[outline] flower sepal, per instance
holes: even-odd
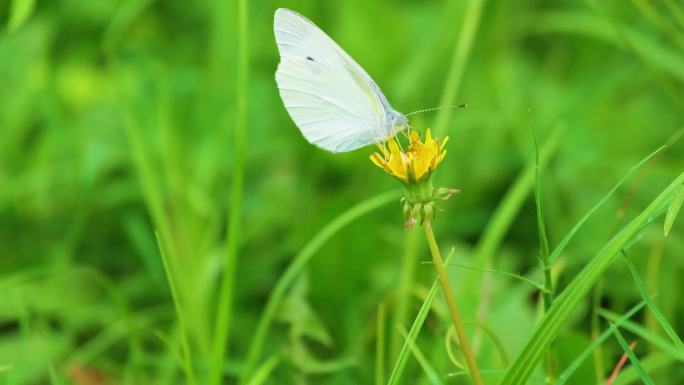
[[[429,179],[419,183],[406,185],[406,194],[400,200],[404,217],[406,222],[406,226],[409,230],[416,224],[422,225],[426,221],[431,221],[435,219],[438,209],[435,204],[435,199],[447,200],[454,194],[461,191],[457,189],[447,188],[439,188],[435,189]]]

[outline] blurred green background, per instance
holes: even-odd
[[[684,2],[676,0],[546,1],[249,1],[241,18],[236,1],[69,0],[57,1],[11,0],[0,3],[0,384],[189,384],[188,364],[198,384],[209,384],[219,366],[223,383],[234,383],[242,373],[255,384],[381,384],[393,366],[404,338],[397,327],[408,329],[435,275],[420,230],[405,230],[397,194],[330,234],[323,244],[306,244],[348,209],[401,186],[370,163],[371,147],[344,154],[329,154],[307,143],[289,118],[278,95],[273,75],[279,59],[272,30],[274,9],[286,6],[307,16],[331,36],[376,80],[394,107],[405,113],[436,105],[468,103],[469,108],[415,115],[412,125],[450,136],[447,159],[434,176],[437,184],[463,190],[443,205],[434,227],[445,255],[453,246],[455,263],[519,273],[541,282],[532,168],[534,157],[532,116],[542,151],[541,183],[551,247],[638,161],[662,145],[671,143],[618,189],[574,238],[554,268],[561,289],[604,244],[684,169],[684,140],[676,140],[684,125]],[[475,337],[480,366],[491,371],[485,381],[494,384],[527,341],[540,314],[537,289],[509,276],[449,267],[466,320],[479,319],[489,332]],[[679,220],[666,240],[660,220],[644,229],[629,253],[664,316],[681,335],[683,329],[684,225]],[[589,344],[592,327],[604,330],[608,323],[590,310],[599,306],[621,314],[641,299],[625,265],[618,261],[603,275],[602,288],[589,295],[563,328],[554,346],[560,370]],[[450,357],[445,338],[450,320],[440,297],[424,326],[417,345],[446,384],[469,383]],[[654,344],[624,331],[639,357],[659,364],[649,371],[658,384],[684,384],[683,362],[665,358]],[[255,363],[262,378],[244,374],[245,361],[266,302],[286,270],[291,272]],[[603,344],[600,356],[587,359],[568,383],[589,384],[610,373],[623,351],[612,337]],[[407,384],[434,384],[411,355],[401,381]],[[643,310],[633,318],[654,334],[663,334],[651,315]],[[216,316],[225,312],[226,345],[217,336]],[[545,383],[541,365],[529,383]],[[288,270],[303,251],[301,270]],[[384,337],[376,348],[378,324]]]

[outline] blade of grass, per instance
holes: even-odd
[[[502,375],[505,373],[505,369],[482,369],[481,372],[484,375]],[[459,377],[468,376],[469,372],[467,370],[463,371],[450,373],[446,376],[451,377]],[[533,383],[546,384],[546,380],[542,377],[538,376],[532,376],[530,379]]]
[[[466,321],[465,324],[469,325],[473,325],[477,328],[483,331],[494,345],[500,356],[503,366],[509,365],[510,359],[503,342],[489,326],[482,322],[475,321],[471,322]],[[445,336],[445,344],[447,355],[454,365],[462,369],[466,367],[456,357],[450,342],[453,338],[455,343],[459,343],[453,327],[450,327]]]
[[[35,5],[35,0],[13,0],[10,5],[10,12],[7,28],[9,32],[15,31],[21,27],[29,18],[33,12]]]
[[[520,281],[524,283],[532,286],[538,290],[543,292],[544,288],[543,285],[521,275],[505,271],[493,269],[481,268],[469,266],[464,265],[455,263],[451,263],[447,266],[452,266],[469,270],[491,273],[506,276]],[[433,261],[424,261],[423,264],[433,264]]]
[[[647,385],[655,385],[653,381],[650,377],[645,371],[642,367],[640,362],[627,342],[622,335],[619,330],[615,325],[611,323],[610,326],[619,343],[629,358],[633,366],[637,371],[643,382]]]
[[[647,259],[647,263],[644,280],[643,281],[648,293],[654,293],[658,291],[661,278],[661,265],[665,247],[666,237],[662,237],[657,239],[653,244],[650,251],[646,257]],[[658,322],[652,313],[650,312],[645,314],[644,324],[647,329],[654,333],[658,333],[659,326]],[[653,351],[655,347],[649,344],[648,347],[649,352]]]
[[[404,370],[408,357],[410,348],[408,343],[415,341],[430,310],[433,302],[439,290],[439,281],[436,277],[412,325],[396,360],[388,381],[387,385],[397,385]],[[452,249],[446,258],[444,263],[448,264],[455,251]]]
[[[679,7],[675,1],[671,0],[663,0],[663,1],[681,28],[684,28],[684,12]]]
[[[623,352],[623,354],[618,361],[613,370],[613,371],[609,377],[606,381],[606,385],[612,385],[626,362],[628,358],[627,354]],[[629,349],[632,350],[636,347],[636,340],[629,345]]]
[[[612,14],[606,8],[604,3],[594,0],[585,0],[589,5],[609,22],[613,25],[616,34],[620,41],[632,51],[643,63],[649,71],[655,80],[672,100],[681,106],[684,105],[684,101],[679,93],[678,85],[671,82],[656,68],[657,64],[652,61],[650,55],[630,36],[628,28]]]
[[[214,326],[212,357],[210,369],[209,384],[218,385],[222,383],[223,364],[227,347],[229,343],[229,335],[232,323],[235,270],[240,239],[241,220],[246,143],[246,134],[248,126],[248,105],[249,51],[248,28],[248,9],[246,0],[237,0],[238,45],[237,60],[237,82],[236,101],[237,119],[234,129],[234,166],[232,170],[231,193],[226,237],[224,266],[218,303],[218,309]]]
[[[601,327],[601,320],[598,311],[601,306],[601,301],[603,296],[604,280],[599,278],[592,291],[591,298],[590,331],[592,340],[598,338]],[[593,351],[592,355],[594,367],[594,373],[597,385],[603,383],[605,374],[603,349],[601,345],[598,345]]]
[[[412,298],[411,291],[415,277],[415,270],[418,265],[418,256],[420,233],[416,231],[412,231],[407,233],[404,238],[403,253],[401,268],[401,273],[397,289],[393,315],[392,324],[404,326],[409,322],[409,305]],[[400,347],[403,343],[401,337],[398,333],[392,333],[390,340],[390,354],[392,358],[398,356]]]
[[[385,327],[386,315],[385,304],[381,303],[378,308],[376,324],[376,351],[375,374],[375,381],[376,385],[380,385],[384,384],[385,372],[384,374],[385,366]]]
[[[546,231],[546,226],[543,205],[541,184],[540,171],[540,153],[533,116],[530,109],[531,130],[534,144],[535,156],[535,165],[534,186],[536,213],[539,243],[539,253],[538,260],[543,273],[544,281],[543,289],[541,292],[544,312],[547,312],[551,305],[554,297],[554,290],[551,272],[552,265],[549,258],[549,243]],[[555,383],[556,371],[556,366],[553,351],[552,343],[550,343],[546,353],[547,381],[551,384]]]
[[[193,385],[197,384],[193,367],[192,354],[190,348],[186,323],[185,312],[184,312],[181,304],[176,286],[176,282],[175,276],[167,257],[161,241],[159,235],[155,233],[157,240],[160,255],[162,259],[163,265],[167,278],[180,330],[182,355],[182,364],[185,376],[189,384]]]
[[[544,289],[542,292],[544,300],[544,306],[545,312],[550,306],[553,299],[553,283],[551,277],[551,265],[549,257],[550,256],[548,236],[547,236],[545,219],[543,206],[540,171],[540,152],[533,118],[531,115],[531,129],[533,138],[535,153],[534,180],[535,201],[540,253],[539,257],[539,261],[544,274]]]
[[[652,343],[654,346],[678,360],[684,362],[684,351],[678,349],[667,340],[660,336],[653,333],[636,323],[626,319],[621,326],[623,328]],[[601,316],[614,323],[614,320],[618,318],[618,315],[605,309],[602,309],[598,311]]]
[[[600,201],[595,204],[575,225],[561,241],[553,251],[550,256],[550,262],[553,263],[561,254],[567,245],[578,231],[591,216],[621,187],[634,173],[657,154],[667,147],[666,146],[662,146],[657,149],[648,155],[636,164],[631,167],[627,172]]]
[[[523,205],[529,194],[534,182],[535,163],[533,159],[519,174],[501,201],[491,219],[488,223],[474,253],[474,260],[478,266],[488,266],[493,256],[520,209]],[[565,131],[564,126],[558,125],[552,132],[542,147],[540,154],[540,165],[544,165],[553,155]]]
[[[682,173],[655,198],[644,210],[609,241],[589,262],[582,270],[559,295],[541,321],[525,347],[510,368],[501,383],[503,385],[521,385],[525,383],[534,370],[544,350],[555,337],[581,300],[615,259],[624,246],[637,234],[644,225],[653,221],[655,214],[662,210],[663,206],[670,201],[684,179],[684,173]]]
[[[680,188],[679,192],[673,200],[671,204],[668,209],[665,220],[664,225],[664,232],[665,236],[668,236],[670,232],[676,218],[684,202],[684,183]]]
[[[660,310],[651,299],[647,291],[646,286],[633,263],[623,249],[622,253],[625,262],[628,268],[640,295],[646,303],[651,312],[663,329],[673,342],[678,349],[684,351],[684,344],[681,339]]]
[[[399,200],[403,190],[393,190],[375,196],[359,203],[346,211],[331,221],[314,236],[295,257],[278,280],[266,304],[249,347],[240,378],[240,384],[246,384],[252,374],[253,369],[260,358],[266,337],[276,313],[287,291],[313,256],[327,241],[344,227],[358,218],[393,201]]]
[[[280,355],[273,355],[264,362],[260,367],[255,370],[254,374],[247,385],[261,385],[265,383],[269,378],[271,373],[277,366],[280,362]]]
[[[533,185],[535,164],[534,159],[520,172],[498,205],[491,219],[487,224],[483,234],[475,249],[473,258],[477,266],[486,268],[491,266],[491,261],[502,241],[528,196]],[[561,124],[557,124],[544,144],[540,153],[540,164],[544,164],[553,156],[566,128]],[[482,284],[482,277],[467,274],[464,278],[464,287],[485,290]],[[490,296],[484,295],[484,301],[480,301],[477,316],[478,320],[485,318]],[[481,335],[476,328],[473,338],[473,345],[478,346]]]
[[[607,328],[603,333],[593,340],[591,344],[578,355],[573,360],[558,377],[556,385],[562,385],[566,383],[572,375],[590,355],[593,351],[609,338],[612,333],[611,329]],[[643,301],[630,309],[623,315],[614,322],[616,326],[620,326],[624,322],[630,318],[645,306],[647,304]]]
[[[423,354],[415,343],[415,342],[409,339],[406,330],[402,327],[398,327],[399,331],[404,338],[414,356],[427,376],[430,382],[434,385],[444,385],[440,377]]]
[[[466,10],[462,27],[458,42],[454,46],[449,72],[441,95],[439,105],[444,106],[455,103],[454,98],[456,97],[471,50],[472,45],[480,22],[482,10],[484,5],[484,0],[470,0]],[[434,126],[435,135],[439,137],[443,136],[449,122],[451,111],[447,109],[439,110]]]
[[[667,16],[664,16],[660,13],[658,8],[649,1],[641,0],[631,0],[632,4],[643,14],[645,18],[649,20],[668,36],[670,41],[676,43],[681,48],[683,47],[684,37],[680,31],[671,24]]]
[[[642,367],[646,372],[652,373],[668,367],[675,362],[672,357],[668,356],[661,352],[657,352],[649,355],[641,360]],[[639,375],[634,367],[632,366],[623,369],[616,379],[613,385],[626,385],[631,384],[639,380]]]

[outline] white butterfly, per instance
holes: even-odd
[[[408,126],[408,118],[393,109],[375,82],[348,54],[310,20],[291,10],[281,8],[275,11],[274,32],[281,59],[276,72],[276,81],[284,104],[289,114],[306,139],[311,143],[332,152],[348,152],[373,143],[384,142]]]

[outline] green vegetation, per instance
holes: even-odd
[[[11,0],[0,3],[0,385],[188,384],[192,385],[371,384],[471,384],[470,377],[422,230],[404,228],[400,185],[368,161],[373,148],[332,155],[306,143],[286,113],[273,80],[278,59],[272,28],[275,8],[290,7],[315,21],[372,75],[397,110],[407,113],[426,107],[467,103],[468,108],[412,115],[413,127],[449,137],[447,156],[433,176],[436,186],[458,187],[462,192],[443,202],[432,225],[484,384],[603,384],[624,355],[624,364],[611,384],[684,384],[684,280],[684,217],[684,3],[676,0],[587,1],[293,1]]]

